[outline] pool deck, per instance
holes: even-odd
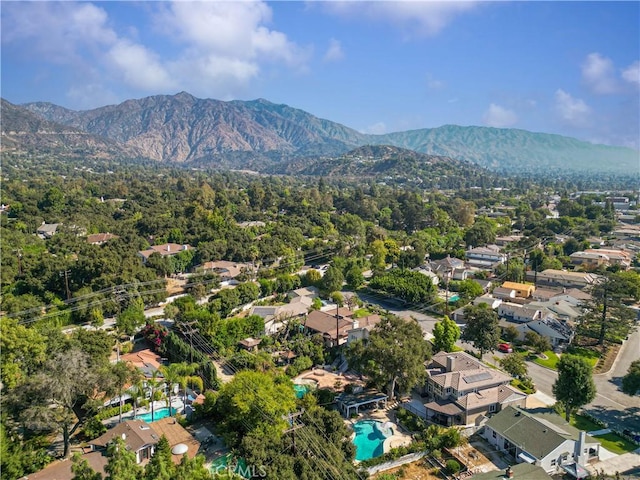
[[[395,418],[395,412],[392,410],[388,411],[384,410],[375,410],[377,411],[372,411],[350,420],[344,420],[348,425],[352,425],[358,421],[371,420],[379,421],[384,423],[389,422],[393,424],[393,434],[385,439],[383,445],[383,452],[387,453],[390,449],[411,444],[412,442],[412,436],[396,423]]]

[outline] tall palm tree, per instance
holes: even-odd
[[[139,406],[139,401],[141,398],[145,399],[145,395],[146,389],[145,384],[145,380],[143,375],[141,375],[141,378],[137,379],[129,389],[129,392],[132,398],[133,404],[134,420],[137,415],[137,410]]]
[[[158,393],[163,393],[162,384],[164,386],[165,380],[159,370],[155,370],[153,373],[151,378],[146,380],[147,385],[151,392],[151,422],[155,421],[154,420],[155,410],[155,400]]]
[[[189,376],[193,374],[199,366],[196,364],[189,364],[185,362],[175,363],[166,366],[161,366],[160,369],[165,379],[169,385],[169,392],[170,400],[173,389],[173,385],[178,384],[183,391],[183,402],[186,406],[186,392]],[[170,409],[171,416],[173,413]],[[171,400],[169,402],[171,405]]]
[[[122,400],[123,390],[128,384],[130,384],[135,377],[138,371],[134,366],[126,362],[118,362],[110,366],[110,384],[109,393],[117,393],[119,401],[119,423],[122,423],[123,404]]]

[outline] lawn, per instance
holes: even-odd
[[[627,453],[633,451],[639,447],[614,433],[607,433],[609,434],[594,436],[597,440],[601,442],[601,446],[613,453],[618,454],[622,454]]]
[[[595,367],[599,359],[600,355],[599,353],[595,351],[588,348],[571,346],[567,351],[567,353],[578,356],[586,360],[591,364],[592,368]]]
[[[539,358],[539,357],[534,360],[534,363],[538,364],[544,367],[550,368],[555,370],[557,368],[557,364],[559,360],[559,358],[554,352],[550,351],[545,351],[544,354],[547,358],[545,359]]]
[[[639,447],[614,433],[607,433],[609,434],[594,436],[597,440],[601,442],[602,447],[615,454],[623,454],[634,450]],[[579,429],[587,432],[600,430],[604,428],[585,417],[581,415],[572,415],[570,424]]]
[[[592,421],[588,418],[584,416],[580,415],[572,415],[570,424],[578,429],[583,430],[587,432],[591,431],[595,431],[603,429],[605,427],[600,426]]]

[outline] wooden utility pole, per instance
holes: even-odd
[[[59,272],[60,277],[64,276],[65,281],[66,295],[66,299],[69,300],[71,299],[71,292],[70,292],[68,280],[68,276],[70,272],[69,270],[64,270],[63,272]]]
[[[193,364],[193,334],[198,330],[193,326],[198,322],[195,320],[188,322],[181,322],[178,327],[185,335],[189,335],[190,345],[190,363]]]
[[[295,431],[305,426],[304,424],[295,424],[294,419],[301,416],[305,412],[302,410],[297,412],[291,413],[285,416],[286,420],[290,427],[283,433],[291,433],[292,437],[292,449],[294,456],[296,453],[296,448]]]

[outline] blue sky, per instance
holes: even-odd
[[[286,104],[364,132],[380,133],[452,124],[509,127],[571,136],[592,142],[640,147],[640,2],[431,2],[413,1],[391,2],[186,2],[13,2],[1,1],[1,95],[13,103],[48,101],[73,109],[87,109],[151,95],[186,91],[200,98],[251,100],[259,97]]]

